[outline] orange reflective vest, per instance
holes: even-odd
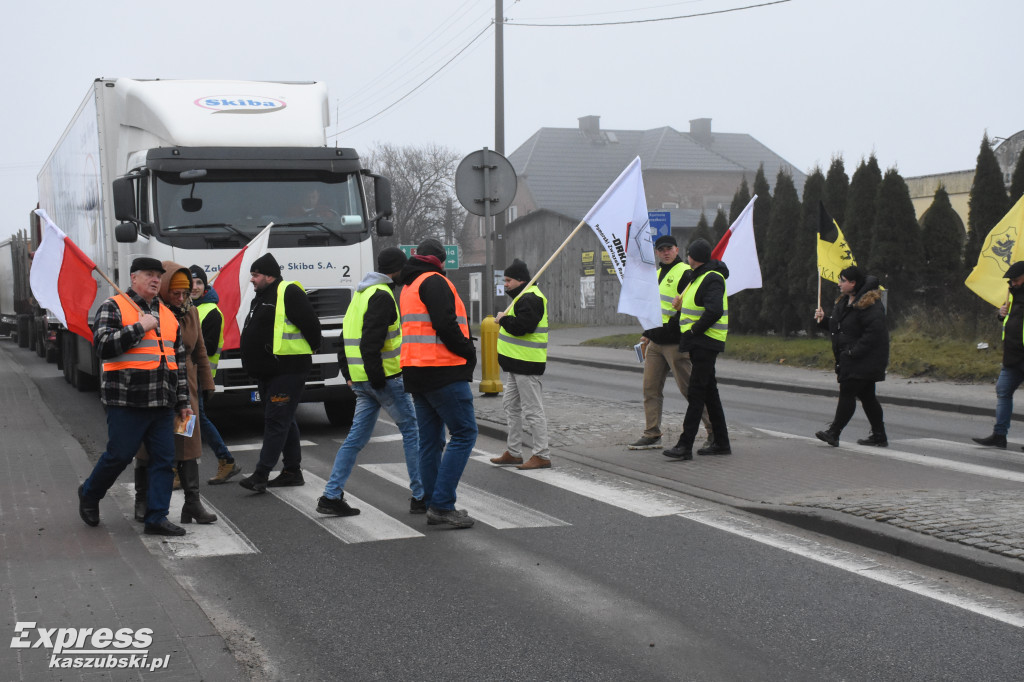
[[[432,272],[418,278],[413,284],[403,287],[400,300],[402,328],[401,367],[459,366],[467,364],[467,360],[449,350],[436,334],[427,309],[420,297],[419,290],[422,283],[432,276],[440,276],[450,288],[455,299],[456,319],[460,329],[466,338],[470,337],[466,309],[453,284],[440,273]]]
[[[159,367],[161,359],[165,360],[169,370],[177,370],[177,365],[174,344],[178,329],[178,323],[173,313],[165,305],[159,305],[159,327],[146,332],[140,343],[118,356],[104,361],[102,365],[103,371],[113,371],[125,369],[136,369],[153,370]],[[139,312],[125,297],[117,296],[112,298],[119,307],[123,326],[127,327],[139,322]]]

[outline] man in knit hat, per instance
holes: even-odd
[[[500,313],[494,318],[500,327],[497,345],[499,366],[508,373],[504,386],[503,403],[508,425],[507,448],[501,456],[490,459],[492,463],[500,465],[515,465],[522,470],[545,469],[551,467],[547,422],[543,404],[541,378],[546,366],[548,336],[547,299],[536,286],[526,287],[531,278],[527,264],[516,258],[504,271],[505,293],[515,302],[509,314]],[[524,421],[529,425],[533,440],[532,457],[524,463],[522,456]]]
[[[342,333],[343,346],[338,355],[339,365],[348,384],[356,395],[356,405],[352,425],[336,456],[330,477],[316,507],[318,513],[352,517],[360,512],[344,500],[344,488],[359,453],[370,439],[381,408],[385,409],[401,433],[411,492],[410,513],[426,513],[418,462],[419,452],[418,429],[412,397],[405,390],[400,363],[400,350],[402,343],[401,320],[394,292],[401,271],[407,260],[404,252],[394,246],[382,250],[377,257],[377,272],[370,272],[360,282],[346,312]]]
[[[254,473],[239,482],[242,487],[260,493],[266,492],[267,487],[300,486],[304,484],[301,468],[301,451],[299,431],[295,416],[312,363],[312,354],[320,345],[322,338],[320,321],[301,283],[281,280],[281,268],[270,252],[253,261],[250,280],[256,292],[241,334],[240,346],[242,365],[246,372],[256,380],[265,413],[264,435],[259,460]],[[269,480],[270,473],[283,456],[283,470],[275,479]]]

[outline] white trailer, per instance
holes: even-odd
[[[59,227],[124,289],[129,283],[129,266],[135,257],[146,256],[204,267],[211,275],[270,222],[274,222],[268,245],[281,265],[284,278],[302,282],[323,324],[324,341],[315,358],[303,400],[324,403],[331,423],[343,423],[351,417],[353,398],[336,364],[342,320],[355,287],[364,272],[372,268],[371,227],[382,237],[392,234],[390,181],[364,169],[354,149],[326,146],[325,129],[329,121],[326,86],[313,82],[133,80],[97,79],[38,175],[39,203]],[[84,390],[95,385],[100,366],[88,343],[72,333],[62,333],[60,347],[65,378]],[[221,404],[251,401],[257,387],[242,369],[237,350],[222,353],[216,378]],[[312,190],[316,190],[321,211],[309,216],[300,209]],[[367,206],[366,176],[373,179],[374,211]],[[94,310],[112,292],[102,280]]]

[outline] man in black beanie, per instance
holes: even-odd
[[[693,271],[692,281],[686,289],[673,303],[680,311],[680,350],[691,354],[692,369],[687,397],[688,405],[684,418],[683,431],[675,447],[664,450],[663,454],[673,459],[692,460],[692,448],[705,406],[712,425],[714,442],[698,450],[698,455],[729,455],[731,450],[725,417],[718,390],[715,369],[717,355],[724,350],[728,327],[728,318],[726,280],[729,274],[726,265],[720,261],[711,259],[711,246],[705,239],[697,239],[689,245],[686,256]]]
[[[503,395],[503,406],[508,423],[507,448],[501,456],[490,459],[492,463],[500,465],[517,465],[520,470],[546,469],[551,467],[547,422],[543,404],[541,378],[546,366],[548,338],[547,299],[536,286],[526,287],[531,278],[527,265],[517,258],[504,271],[505,292],[515,303],[509,314],[500,313],[494,318],[500,327],[497,345],[499,366],[507,372]],[[533,440],[532,457],[524,463],[522,456],[524,421],[529,425]]]
[[[320,321],[301,284],[293,281],[281,281],[281,267],[269,252],[252,262],[250,280],[256,292],[241,334],[240,349],[243,368],[256,380],[265,415],[264,436],[258,464],[253,474],[240,481],[240,485],[255,492],[265,492],[267,487],[300,486],[304,484],[301,469],[301,451],[299,431],[295,416],[312,363],[312,355],[322,341]],[[283,455],[284,469],[274,480],[269,480],[269,474]]]
[[[343,346],[338,355],[339,365],[348,384],[356,396],[356,405],[352,424],[343,443],[337,452],[331,474],[316,508],[319,513],[340,516],[352,516],[359,513],[359,509],[351,507],[344,499],[344,488],[360,451],[369,442],[381,408],[385,409],[401,432],[411,492],[410,513],[426,513],[419,473],[419,445],[417,421],[411,395],[406,393],[400,364],[401,320],[394,292],[401,271],[407,260],[404,251],[390,246],[378,254],[377,271],[368,273],[359,283],[345,316],[342,333]]]

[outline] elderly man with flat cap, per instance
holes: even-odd
[[[173,480],[172,467],[175,455],[175,418],[185,420],[192,416],[186,370],[186,353],[176,317],[158,298],[164,267],[156,258],[140,257],[133,261],[130,271],[131,287],[124,293],[110,298],[100,305],[94,319],[94,347],[102,364],[100,395],[106,410],[108,445],[89,477],[78,489],[80,517],[89,526],[99,525],[99,502],[144,444],[150,456],[145,518],[145,534],[176,536],[185,535],[185,530],[167,520]]]
[[[684,290],[691,279],[692,274],[690,266],[680,258],[677,240],[672,235],[662,235],[655,240],[654,249],[659,262],[658,273],[662,326],[643,331],[641,339],[645,361],[643,375],[643,400],[645,419],[645,428],[640,438],[627,446],[631,450],[658,449],[662,447],[662,419],[665,383],[670,369],[681,394],[685,399],[688,393],[691,371],[690,353],[680,351],[678,346],[681,334],[679,327],[679,313],[672,307],[673,300]],[[711,441],[711,425],[705,409],[702,416],[709,445]]]
[[[1006,301],[999,309],[999,316],[1002,321],[1003,356],[1001,369],[996,385],[997,404],[996,409],[996,421],[992,434],[984,438],[972,438],[980,445],[1005,449],[1013,410],[1013,394],[1024,380],[1024,261],[1019,261],[1012,264],[1003,276],[1008,280],[1009,289]]]

